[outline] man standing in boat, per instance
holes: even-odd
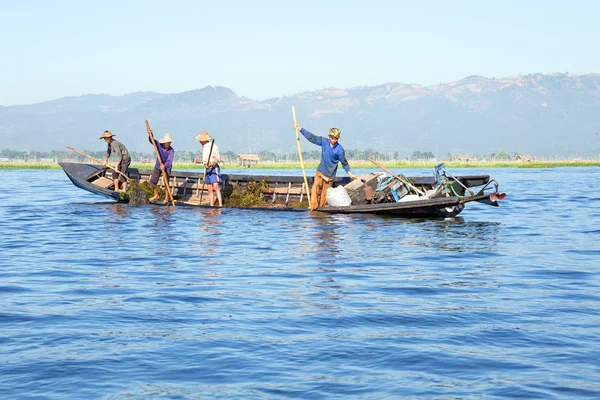
[[[119,182],[122,182],[122,190],[123,192],[127,191],[127,181],[124,176],[128,168],[131,163],[131,159],[128,151],[125,145],[119,141],[115,140],[113,135],[110,131],[106,130],[100,138],[101,141],[103,138],[108,145],[107,150],[107,154],[103,163],[104,166],[108,165],[108,161],[111,154],[115,154],[118,157],[114,169],[121,172],[123,175],[121,175],[115,171],[112,172],[112,176],[114,181],[114,190],[119,192]]]
[[[160,160],[157,158],[154,169],[149,182],[151,187],[153,188],[154,194],[148,201],[155,201],[159,197],[157,185],[164,169],[167,180],[169,180],[174,157],[174,150],[171,146],[173,139],[169,133],[166,133],[159,141],[149,136],[150,143],[154,140],[160,156]],[[165,197],[164,202],[166,203],[170,200],[167,192],[165,189]],[[162,161],[162,166],[160,162],[160,161]]]
[[[317,136],[296,124],[295,129],[300,131],[306,139],[312,143],[321,147],[321,157],[311,190],[311,200],[310,209],[313,210],[326,205],[326,192],[328,188],[332,187],[337,171],[338,163],[341,163],[343,168],[352,180],[359,178],[351,172],[343,147],[338,141],[342,132],[337,128],[330,128],[328,138]]]
[[[194,138],[200,142],[203,148],[203,154],[202,159],[205,166],[205,176],[204,181],[207,185],[210,206],[214,206],[214,193],[216,193],[219,207],[222,207],[222,197],[219,184],[222,180],[218,163],[220,156],[219,150],[212,137],[205,131],[202,131]],[[208,141],[212,141],[210,145],[207,145]]]

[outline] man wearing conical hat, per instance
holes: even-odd
[[[216,192],[219,207],[222,207],[222,197],[219,184],[222,180],[220,173],[220,168],[218,164],[220,157],[218,146],[214,143],[214,139],[205,131],[201,131],[195,138],[200,142],[203,148],[203,154],[202,159],[205,165],[206,174],[204,183],[205,182],[207,186],[210,206],[214,206],[214,195]],[[210,142],[210,145],[206,145]]]
[[[352,180],[359,178],[351,172],[343,147],[338,142],[342,132],[337,128],[331,128],[329,132],[328,138],[317,136],[296,124],[294,128],[302,133],[304,137],[312,143],[322,147],[321,159],[316,172],[311,190],[311,200],[310,209],[314,210],[327,204],[326,199],[326,193],[327,189],[333,186],[333,182],[337,173],[338,163],[341,163],[343,168]]]
[[[153,201],[159,198],[157,187],[157,185],[164,169],[168,181],[169,180],[174,157],[174,150],[171,146],[173,139],[169,133],[167,133],[159,140],[154,139],[149,136],[150,143],[154,140],[162,162],[162,166],[157,157],[154,169],[149,182],[154,192],[153,196],[148,201]],[[165,190],[165,197],[164,202],[167,203],[169,199],[168,193]]]
[[[100,138],[101,141],[103,138],[108,145],[107,152],[103,165],[107,166],[109,158],[112,154],[116,155],[117,159],[114,169],[119,171],[125,175],[128,168],[131,163],[130,155],[125,145],[114,138],[114,135],[110,131],[106,130]],[[124,176],[119,174],[113,170],[112,175],[114,182],[114,190],[119,192],[119,182],[122,182],[121,191],[127,191],[127,181]]]

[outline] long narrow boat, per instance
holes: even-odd
[[[399,180],[381,173],[372,173],[361,176],[361,181],[352,181],[347,177],[335,178],[334,187],[344,186],[350,195],[351,205],[322,206],[316,211],[337,214],[366,213],[407,217],[454,217],[462,211],[467,203],[475,201],[498,207],[498,200],[502,200],[506,194],[498,193],[498,183],[487,175],[451,176],[438,166],[434,177],[403,177],[407,182],[406,186]],[[298,211],[306,212],[308,204],[303,178],[299,176],[268,176],[223,174],[222,190],[225,207],[235,192],[260,185],[260,202],[244,208],[262,208],[271,210]],[[111,171],[104,166],[82,163],[62,162],[58,163],[75,186],[95,194],[106,196],[119,202],[130,202],[129,195],[114,191],[113,181],[110,177]],[[203,182],[203,173],[192,172],[172,171],[169,184],[177,204],[192,206],[208,207],[208,197]],[[127,173],[129,178],[138,182],[148,181],[152,173],[151,169],[128,168]],[[369,197],[369,190],[364,190],[368,185],[373,189]],[[164,190],[162,178],[158,185]],[[312,185],[312,178],[308,178],[308,185]]]

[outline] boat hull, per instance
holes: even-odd
[[[490,203],[490,196],[482,192],[475,196],[469,196],[468,201],[463,197],[466,187],[475,187],[487,184],[490,180],[488,174],[456,177],[461,183],[453,185],[454,196],[440,196],[429,199],[371,204],[360,204],[341,207],[324,206],[315,212],[334,214],[352,214],[363,213],[411,218],[436,217],[446,218],[458,215],[464,209],[466,202],[475,201]],[[303,178],[299,176],[267,176],[223,174],[222,191],[225,201],[234,190],[246,187],[252,183],[261,182],[263,186],[260,205],[249,207],[234,207],[278,211],[299,211],[306,212],[308,204],[306,191],[303,184]],[[110,171],[105,167],[91,164],[61,162],[60,165],[68,177],[75,186],[92,193],[107,197],[119,202],[129,202],[129,197],[111,189]],[[202,207],[210,207],[202,173],[173,171],[171,175],[169,184],[178,205]],[[149,180],[152,170],[129,168],[126,175],[139,182]],[[432,177],[411,177],[411,182],[423,190],[432,189],[436,183]],[[352,181],[347,177],[335,178],[334,186],[345,185]],[[163,187],[162,178],[158,185]],[[311,186],[312,177],[307,180]]]

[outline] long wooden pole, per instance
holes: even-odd
[[[400,176],[395,174],[378,163],[370,158],[368,158],[368,160],[377,166],[390,174],[397,179],[404,183],[410,188],[420,195],[423,196],[426,194],[420,190],[413,185],[405,179]]]
[[[201,205],[204,190],[205,186],[205,182],[207,171],[207,163],[210,163],[213,147],[215,141],[214,137],[211,142],[211,146],[209,151],[208,160],[203,160],[204,162],[204,172],[202,189],[200,195],[199,205]]]
[[[304,182],[304,184],[306,188],[309,207],[310,209],[311,200],[310,196],[310,192],[306,175],[305,170],[302,154],[300,140],[299,132],[297,128],[295,127],[297,126],[296,117],[295,107],[293,106],[292,105],[292,110],[294,126],[295,131],[299,156]]]
[[[69,146],[65,146],[69,149],[81,155],[85,156],[98,163],[104,165],[102,161],[82,152],[75,149]],[[108,165],[105,166],[123,176],[129,183],[130,180],[131,179],[120,171]]]
[[[166,190],[171,203],[175,205],[170,188],[167,175],[156,143],[154,139],[152,131],[147,120],[145,120],[146,128],[147,128],[147,132],[150,138],[156,153],[157,159],[161,168],[162,175],[165,185]]]

